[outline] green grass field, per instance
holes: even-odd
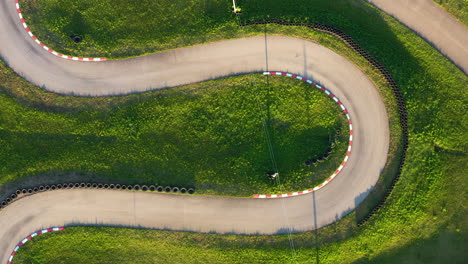
[[[147,97],[139,102],[111,108],[105,111],[92,109],[73,114],[50,112],[19,105],[17,100],[0,93],[2,113],[0,124],[1,143],[0,158],[3,162],[0,184],[26,177],[51,172],[76,172],[84,174],[93,173],[100,181],[194,187],[201,194],[248,196],[252,194],[302,190],[318,184],[330,175],[341,163],[347,148],[347,121],[338,105],[320,90],[300,81],[278,77],[270,78],[270,86],[266,85],[266,77],[258,75],[236,77],[152,92]],[[268,152],[264,121],[270,134],[276,163],[281,174],[282,185],[278,186],[266,177],[266,172],[273,169],[271,158]],[[304,161],[322,155],[334,141],[337,128],[342,132],[330,156],[326,161],[309,166]]]
[[[464,263],[467,232],[466,188],[467,182],[465,165],[468,146],[466,140],[468,125],[465,108],[467,97],[468,78],[458,69],[422,39],[393,19],[360,0],[313,1],[295,0],[287,2],[282,1],[244,0],[238,2],[243,12],[241,19],[247,21],[269,17],[291,20],[317,22],[331,25],[339,28],[348,34],[390,71],[403,93],[408,107],[410,140],[406,164],[400,180],[383,208],[362,227],[356,227],[360,212],[366,210],[365,206],[350,214],[342,220],[318,231],[292,235],[296,250],[291,249],[287,236],[242,236],[105,228],[101,227],[71,228],[64,232],[38,237],[19,251],[15,258],[15,263],[134,263],[137,256],[139,263],[368,263]],[[267,33],[292,35],[312,40],[335,50],[355,63],[365,71],[379,87],[389,109],[391,120],[392,134],[397,134],[398,128],[392,109],[391,98],[380,77],[352,52],[330,36],[297,27],[291,28],[269,25],[266,29]],[[74,117],[83,107],[78,103],[70,103],[64,97],[42,93],[31,88],[26,91],[16,88],[6,90],[25,105],[52,111],[69,111]],[[173,48],[222,38],[262,34],[265,27],[259,26],[235,29],[235,17],[221,18],[219,23],[233,26],[229,33],[211,38],[192,39],[180,45],[168,40],[166,48]],[[111,48],[104,40],[101,44],[103,51],[89,46],[78,55],[102,54],[114,58],[138,55],[159,50],[150,45],[131,53],[117,47]],[[102,99],[102,105],[108,106],[138,102],[142,99],[136,95],[112,102],[108,99]],[[219,8],[229,16],[230,2],[225,0],[225,7]],[[393,146],[395,152],[399,141],[394,139]],[[41,38],[39,34],[30,22],[33,32]],[[125,41],[138,41],[129,36]],[[115,24],[121,27],[126,30],[126,24]],[[103,9],[99,12],[117,12]],[[97,38],[90,36],[90,41]],[[76,49],[73,45],[70,52]]]

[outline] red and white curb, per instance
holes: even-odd
[[[341,101],[332,93],[318,84],[304,77],[289,73],[281,72],[273,72],[264,72],[263,75],[275,75],[291,77],[296,79],[301,80],[313,85],[317,88],[323,91],[335,101],[341,108],[345,114],[349,124],[349,135],[350,133],[348,149],[345,157],[343,161],[336,171],[327,179],[322,183],[314,188],[302,191],[290,193],[281,194],[253,195],[253,198],[279,198],[295,196],[306,194],[320,189],[330,182],[339,174],[346,164],[351,154],[352,147],[353,143],[353,134],[352,121],[348,111]]]
[[[24,28],[31,38],[44,49],[50,53],[61,58],[77,61],[86,61],[91,62],[106,61],[106,58],[92,58],[74,57],[61,54],[51,49],[38,40],[37,37],[34,36],[29,28],[25,22],[25,21],[22,14],[19,3],[19,0],[15,0],[17,13]]]
[[[27,242],[33,238],[37,236],[45,233],[64,230],[64,227],[56,227],[52,228],[46,229],[33,233],[25,238],[19,243],[17,245],[11,253],[9,258],[7,264],[11,264],[14,256],[20,248],[22,246]]]

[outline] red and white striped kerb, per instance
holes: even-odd
[[[45,233],[56,231],[60,231],[64,230],[64,227],[56,227],[52,228],[46,229],[33,233],[25,238],[19,243],[17,245],[11,253],[9,258],[7,264],[11,264],[13,259],[13,258],[21,246],[23,246],[26,242],[30,240],[34,237]]]
[[[351,154],[352,147],[353,143],[353,134],[352,121],[348,111],[341,101],[332,93],[318,84],[304,77],[289,73],[281,72],[264,72],[263,75],[277,75],[291,77],[296,79],[301,80],[313,85],[317,88],[323,91],[335,101],[341,108],[345,114],[349,124],[349,135],[350,133],[348,149],[345,157],[343,161],[336,171],[327,179],[322,183],[314,188],[302,191],[290,193],[281,194],[253,195],[253,198],[278,198],[296,196],[305,194],[313,192],[318,190],[323,187],[334,179],[341,171],[346,164]]]
[[[17,13],[24,28],[31,38],[44,49],[50,53],[61,58],[77,61],[86,61],[91,62],[106,61],[106,58],[92,58],[74,57],[61,54],[53,50],[46,46],[35,37],[25,22],[19,4],[19,0],[15,0]]]

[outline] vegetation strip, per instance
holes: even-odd
[[[26,24],[21,11],[19,3],[19,0],[15,0],[16,5],[16,9],[20,20],[24,28],[31,38],[45,50],[52,54],[61,58],[70,60],[79,61],[95,62],[102,61],[106,61],[106,58],[92,58],[74,57],[61,54],[55,51],[48,47],[40,41],[34,35]]]
[[[53,227],[55,228],[44,229],[40,231],[35,232],[25,238],[20,242],[17,245],[13,250],[11,253],[9,258],[7,264],[11,264],[15,254],[23,245],[34,237],[38,236],[39,235],[44,234],[49,232],[60,231],[64,230],[64,227]]]
[[[333,180],[340,172],[346,164],[351,154],[353,133],[352,124],[351,118],[346,108],[340,100],[332,93],[311,80],[294,74],[282,72],[277,72],[271,71],[269,72],[264,72],[263,75],[274,75],[285,76],[295,78],[303,81],[313,85],[317,88],[323,91],[335,101],[341,108],[346,116],[348,120],[349,126],[349,132],[350,136],[349,139],[349,143],[346,155],[343,161],[335,172],[321,184],[311,189],[306,190],[297,192],[281,194],[253,195],[253,198],[279,198],[295,196],[306,194],[320,189]]]

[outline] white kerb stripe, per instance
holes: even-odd
[[[16,8],[19,9],[20,8],[19,3],[16,3]]]
[[[342,103],[340,106],[342,109],[343,110],[345,110],[346,109]]]
[[[27,242],[29,240],[26,238],[21,241],[23,244]]]
[[[14,250],[15,252],[19,250],[19,246],[16,246]]]
[[[18,14],[20,19],[23,19],[23,17],[21,13]]]

